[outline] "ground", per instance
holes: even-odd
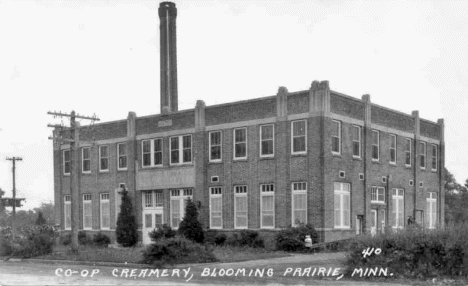
[[[287,257],[264,260],[258,260],[230,263],[215,263],[200,265],[181,265],[176,268],[180,270],[171,269],[155,271],[149,276],[152,269],[146,268],[95,266],[91,266],[76,264],[51,264],[23,261],[19,262],[9,261],[0,263],[0,285],[183,285],[267,285],[375,285],[377,282],[367,282],[363,280],[349,280],[349,278],[335,279],[340,276],[332,277],[333,271],[338,268],[343,269],[344,253],[325,253],[309,255],[304,254]],[[330,276],[325,278],[292,276],[297,268],[301,268],[303,274],[309,267],[318,269],[321,267],[326,269],[325,273],[329,272]],[[245,275],[240,271],[237,275],[233,274],[229,277],[219,277],[220,269],[224,269],[227,274],[233,273],[239,270],[245,269]],[[387,285],[402,285],[400,284],[384,283]],[[268,273],[273,273],[273,277],[268,277]],[[216,277],[210,276],[216,271]],[[263,270],[263,277],[258,277]],[[210,275],[204,276],[208,271]],[[90,277],[94,270],[94,276]]]

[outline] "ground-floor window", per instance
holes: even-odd
[[[220,229],[223,227],[222,214],[222,188],[220,187],[210,187],[210,228],[215,229]]]
[[[83,229],[92,229],[92,201],[91,194],[84,194],[83,197]]]
[[[180,222],[183,218],[185,214],[185,210],[186,202],[189,198],[191,199],[193,195],[192,189],[171,189],[170,214],[171,228],[178,228]]]
[[[426,200],[426,224],[428,228],[433,229],[436,227],[437,209],[436,205],[437,199],[437,193],[435,192],[430,192]]]
[[[350,228],[350,184],[346,183],[341,183],[335,182],[334,185],[334,224],[335,228]]]
[[[261,194],[260,198],[261,202],[260,201],[261,215],[261,228],[274,228],[275,224],[275,211],[274,188],[274,184],[261,184],[260,187]]]
[[[392,192],[392,203],[393,225],[392,227],[396,229],[397,228],[403,228],[404,226],[404,190],[402,189],[393,189]]]
[[[307,224],[307,183],[303,182],[298,182],[296,183],[292,183],[292,226],[296,226],[300,224]]]
[[[235,228],[247,228],[248,226],[248,205],[247,186],[235,186],[234,189],[234,202],[235,206],[234,210],[235,216]]]
[[[65,195],[64,198],[64,229],[66,230],[70,230],[71,228],[71,196],[69,195]]]
[[[109,193],[101,193],[100,196],[100,225],[101,229],[110,229],[110,208]]]

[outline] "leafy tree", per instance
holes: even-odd
[[[40,207],[38,208],[34,208],[34,210],[37,214],[40,212],[42,213],[43,217],[45,220],[47,225],[53,225],[55,224],[54,209],[54,204],[52,203],[42,203]]]
[[[182,235],[191,240],[200,243],[204,242],[204,232],[201,224],[198,219],[198,211],[194,203],[191,199],[188,199],[186,204],[185,215],[183,219],[180,223],[178,232]]]
[[[468,180],[466,180],[464,185],[460,185],[455,179],[453,175],[445,168],[445,223],[459,223],[463,222],[468,221]]]
[[[42,212],[40,211],[39,210],[38,215],[36,221],[36,223],[34,224],[39,225],[45,225],[47,222],[45,218],[43,216]]]
[[[133,208],[132,206],[131,199],[128,195],[128,191],[124,189],[122,193],[122,201],[120,211],[117,222],[116,235],[116,239],[118,243],[125,247],[129,247],[133,246],[137,243],[138,239],[137,226],[133,212]]]

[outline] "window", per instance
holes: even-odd
[[[163,142],[161,138],[156,138],[158,139],[147,140],[143,140],[142,143],[142,166],[144,167],[161,166],[162,164],[162,146]]]
[[[70,230],[71,228],[71,196],[69,195],[65,195],[64,198],[64,229],[66,230]]]
[[[396,135],[392,134],[389,135],[390,143],[390,163],[392,164],[396,164],[397,159],[396,156]]]
[[[420,142],[420,167],[421,169],[425,169],[426,165],[426,143],[424,142]]]
[[[429,229],[434,229],[436,226],[436,221],[437,209],[436,205],[437,199],[437,193],[433,192],[429,192],[428,197],[426,200],[426,214],[427,212],[426,219],[426,224]]]
[[[101,229],[110,229],[110,209],[109,194],[107,193],[104,193],[100,194],[100,210],[101,218],[100,216]]]
[[[210,190],[210,228],[215,229],[220,229],[223,227],[222,218],[222,188],[220,187],[211,187]]]
[[[118,170],[126,170],[127,168],[127,144],[125,143],[119,143],[118,145],[117,143],[118,161]]]
[[[212,162],[218,162],[222,160],[222,136],[221,131],[215,131],[209,133],[209,145],[210,155],[209,160]]]
[[[303,182],[299,182],[297,183],[292,183],[292,226],[296,226],[301,223],[306,224],[307,222],[307,183]]]
[[[412,140],[408,138],[406,138],[405,141],[405,165],[408,167],[412,166],[411,165],[412,149]]]
[[[83,229],[92,229],[92,201],[91,194],[84,194],[83,197]]]
[[[260,205],[261,209],[261,228],[274,228],[275,224],[275,216],[274,209],[275,211],[274,190],[274,184],[263,184],[259,186],[261,190],[261,195],[260,199],[261,199]]]
[[[383,187],[378,187],[372,186],[371,189],[371,203],[385,203],[385,188]]]
[[[63,153],[63,169],[64,175],[69,175],[70,173],[71,168],[70,161],[70,150],[64,150]]]
[[[82,149],[82,172],[85,173],[89,173],[91,172],[90,165],[90,149],[89,147],[85,147],[83,148]]]
[[[438,152],[437,145],[432,144],[432,154],[431,167],[432,171],[437,171],[438,157]]]
[[[262,125],[264,126],[260,126],[260,133],[261,143],[260,147],[261,151],[260,153],[260,157],[273,157],[274,155],[274,125]]]
[[[120,192],[122,191],[122,187],[115,189],[115,213],[114,211],[115,217],[115,225],[117,225],[117,223],[118,217],[120,213],[122,200],[122,196]]]
[[[393,225],[392,227],[396,229],[397,228],[403,228],[404,226],[404,190],[402,189],[393,189],[392,192],[392,201]]]
[[[247,186],[235,186],[234,189],[234,197],[235,203],[234,201],[235,207],[234,213],[235,219],[235,228],[247,228],[248,226],[248,205],[247,190]]]
[[[291,138],[292,142],[291,144],[292,148],[292,154],[298,154],[305,153],[307,152],[306,127],[306,123],[305,119],[300,121],[295,121],[291,122],[292,128],[292,134]]]
[[[341,183],[335,182],[334,185],[334,224],[335,228],[350,228],[350,184],[346,183]]]
[[[358,158],[362,157],[361,156],[361,127],[359,126],[354,125],[353,128],[353,157]]]
[[[339,121],[332,120],[331,132],[332,140],[332,153],[335,154],[340,154],[341,152],[341,122]]]
[[[170,215],[171,227],[178,228],[180,222],[183,218],[185,214],[185,208],[187,200],[192,198],[193,193],[192,189],[174,189],[170,191],[171,195],[170,208]]]
[[[143,204],[144,208],[148,208],[161,207],[163,206],[163,191],[161,190],[152,190],[154,191],[149,191],[143,192]]]
[[[171,137],[170,140],[170,164],[177,164],[192,163],[192,139],[191,135],[183,135],[185,136]]]
[[[247,138],[246,134],[247,130],[246,128],[241,128],[239,129],[234,129],[234,159],[246,159],[247,157]]]
[[[107,171],[109,170],[108,159],[109,161],[108,154],[108,146],[106,145],[102,145],[104,146],[99,146],[99,150],[100,166],[100,171]]]
[[[375,161],[379,161],[379,131],[373,130],[372,131],[372,160]]]

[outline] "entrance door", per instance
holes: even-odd
[[[356,218],[356,235],[359,235],[363,233],[363,215],[357,215]]]
[[[143,244],[147,244],[151,243],[151,240],[149,236],[149,233],[155,229],[163,224],[163,213],[162,209],[152,209],[150,210],[143,210],[143,232],[142,230],[143,238]]]
[[[371,211],[371,235],[374,236],[377,232],[377,210],[373,209]]]

